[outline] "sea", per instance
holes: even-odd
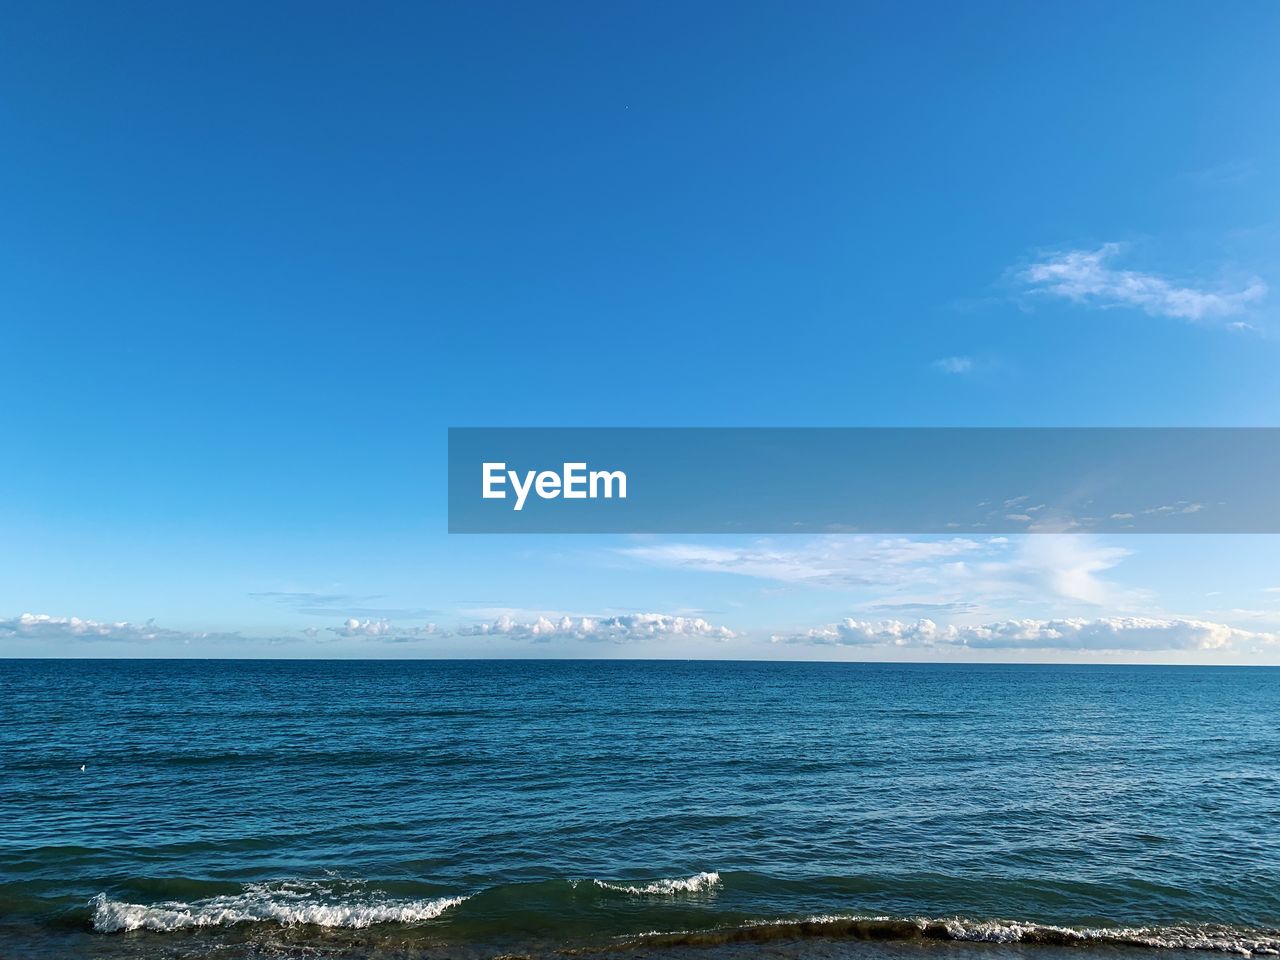
[[[0,960],[103,958],[491,958],[496,957],[887,958],[1273,955],[1280,953],[1280,670],[1270,668],[625,661],[443,661],[0,660]]]

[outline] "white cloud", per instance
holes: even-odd
[[[967,356],[949,356],[933,361],[932,367],[946,373],[960,375],[971,373],[974,369],[974,362],[972,358]]]
[[[617,643],[670,638],[700,638],[720,641],[734,639],[737,635],[726,627],[714,625],[702,618],[647,613],[602,617],[562,617],[555,619],[544,617],[523,621],[505,615],[492,621],[459,628],[458,636],[501,636],[536,642],[559,640],[603,641]]]
[[[422,626],[405,627],[397,626],[387,619],[365,619],[349,618],[341,626],[326,628],[331,632],[342,638],[355,638],[403,641],[417,639],[435,634],[437,629],[435,624],[429,623]]]
[[[1049,620],[1013,619],[971,626],[939,625],[930,619],[865,621],[848,619],[798,634],[774,636],[775,642],[846,646],[929,647],[945,646],[978,649],[1093,651],[1142,651],[1254,649],[1280,644],[1280,635],[1243,630],[1222,623],[1182,618],[1113,617],[1093,619],[1070,618]]]
[[[1154,514],[1158,515],[1165,514],[1193,514],[1203,510],[1203,505],[1195,502],[1179,501],[1177,504],[1163,505],[1146,509],[1142,511],[1145,514],[1150,515]]]
[[[1016,555],[1004,568],[990,571],[993,577],[1005,576],[1023,585],[1025,590],[1047,592],[1056,597],[1098,606],[1118,606],[1133,598],[1101,576],[1116,566],[1130,553],[1127,549],[1108,546],[1092,536],[1076,534],[1036,534],[1026,537]]]
[[[773,643],[864,648],[934,650],[938,652],[975,651],[1143,652],[1182,651],[1250,653],[1276,653],[1280,643],[1272,611],[1231,610],[1219,613],[1235,621],[1254,620],[1260,629],[1250,630],[1199,617],[1131,616],[992,619],[974,624],[940,624],[931,619],[844,620],[806,631],[772,636]],[[329,631],[344,638],[400,643],[431,636],[458,639],[489,637],[534,643],[575,641],[620,644],[661,641],[748,641],[752,638],[697,616],[644,613],[601,617],[571,616],[516,618],[508,615],[442,632],[433,625],[405,628],[381,621],[353,619]],[[170,630],[151,623],[106,622],[67,617],[25,614],[0,621],[0,640],[66,641],[75,640],[184,644],[195,640],[282,643],[299,637],[255,638],[233,633],[205,633]],[[922,604],[881,605],[882,611],[962,614],[975,612],[972,604]],[[307,633],[313,640],[324,635],[313,629]]]
[[[1239,288],[1206,289],[1176,283],[1159,275],[1115,268],[1109,262],[1124,249],[1121,244],[1109,243],[1095,250],[1073,250],[1054,254],[1022,270],[1020,278],[1030,290],[1102,308],[1135,307],[1151,315],[1197,321],[1219,320],[1240,315],[1267,294],[1267,284],[1255,278]]]

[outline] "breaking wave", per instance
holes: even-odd
[[[593,881],[597,886],[609,890],[639,896],[668,896],[684,893],[692,893],[704,891],[719,885],[721,881],[719,872],[702,872],[685,878],[661,879],[641,884],[630,885],[610,882],[597,879]]]
[[[1244,929],[1224,926],[1202,925],[1131,927],[1070,927],[1001,920],[935,919],[822,915],[802,919],[760,920],[734,927],[692,931],[656,932],[638,938],[638,943],[651,946],[712,945],[823,937],[877,941],[926,940],[1062,946],[1119,946],[1228,953],[1246,956],[1280,956],[1280,931]]]
[[[709,904],[705,901],[681,903],[685,896],[710,891],[723,885],[719,872],[700,872],[689,876],[628,883],[598,879],[501,885],[463,896],[397,897],[367,886],[364,881],[289,881],[247,885],[237,894],[145,904],[111,899],[103,892],[90,901],[92,928],[104,934],[140,930],[163,932],[224,927],[247,923],[360,929],[382,924],[411,925],[433,920],[468,900],[466,936],[512,936],[508,915],[512,909],[536,911],[554,927],[558,915],[598,909],[602,932],[611,927],[613,945],[661,948],[688,946],[747,945],[812,938],[890,942],[979,942],[988,944],[1141,948],[1280,957],[1280,930],[1209,924],[1130,926],[1072,926],[999,919],[900,917],[833,913],[799,917],[750,920],[717,927],[713,916],[703,917],[710,925],[688,929],[654,929],[649,933],[626,933],[628,925],[667,917],[672,924],[691,923]],[[589,888],[633,898],[628,905],[608,897],[581,897]]]
[[[431,899],[390,899],[371,894],[336,899],[322,886],[306,883],[250,884],[241,894],[215,897],[189,902],[171,901],[147,905],[108,899],[103,893],[90,900],[93,928],[100,932],[112,933],[142,929],[161,932],[256,922],[276,923],[283,926],[306,925],[329,927],[362,928],[381,923],[415,923],[437,918],[445,911],[465,901],[465,896],[443,897]]]

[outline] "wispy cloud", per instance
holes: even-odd
[[[940,625],[929,619],[865,621],[849,619],[796,634],[774,636],[774,642],[843,646],[942,647],[982,649],[1092,651],[1260,650],[1280,644],[1277,634],[1248,631],[1217,622],[1181,618],[1111,617],[1092,619],[1014,619],[970,626]]]
[[[650,564],[687,570],[743,576],[785,584],[842,589],[856,588],[880,593],[879,602],[944,603],[968,602],[1059,601],[1124,608],[1133,597],[1103,577],[1128,555],[1129,551],[1100,542],[1096,537],[1082,534],[1039,534],[1020,537],[921,539],[859,535],[838,535],[785,541],[761,540],[744,545],[726,546],[704,543],[671,543],[622,548],[622,555]]]
[[[887,602],[870,604],[867,609],[879,612],[923,616],[927,616],[951,614],[970,614],[979,610],[978,604],[967,601],[935,602],[916,602],[909,601],[896,603]]]
[[[357,595],[337,593],[281,591],[265,591],[248,594],[252,599],[282,606],[302,615],[322,617],[344,616],[357,618],[412,619],[425,618],[439,611],[418,607],[391,607],[378,605],[372,602],[384,599],[381,595]]]
[[[1261,279],[1253,278],[1238,286],[1212,289],[1207,286],[1175,281],[1157,274],[1116,268],[1111,262],[1125,249],[1122,244],[1108,243],[1095,250],[1072,250],[1055,253],[1027,267],[1018,274],[1028,290],[1102,308],[1130,307],[1140,309],[1151,315],[1195,321],[1224,320],[1244,314],[1250,306],[1263,299],[1269,289]]]
[[[978,556],[1007,542],[1000,538],[983,540],[959,537],[937,540],[849,535],[832,535],[797,541],[758,540],[742,546],[722,546],[705,543],[669,543],[620,548],[621,554],[653,565],[752,577],[780,582],[825,585],[876,585],[910,580],[941,563],[955,561],[968,556]]]
[[[968,356],[949,356],[933,361],[932,365],[935,369],[949,374],[960,375],[971,373],[975,367],[974,360]]]

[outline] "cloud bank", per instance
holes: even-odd
[[[387,618],[361,620],[353,617],[348,619],[339,626],[326,629],[341,638],[376,639],[402,642],[432,636],[438,632],[435,623],[428,623],[424,625],[407,627],[395,625]]]
[[[140,624],[122,621],[112,622],[26,613],[0,621],[0,639],[55,643],[71,641],[113,641],[144,645],[189,644],[197,640],[209,643],[243,643],[332,642],[336,639],[395,644],[419,641],[490,637],[537,643],[557,641],[583,641],[621,644],[672,639],[726,641],[739,638],[740,634],[700,617],[647,613],[600,617],[539,617],[523,620],[507,615],[488,621],[462,625],[447,631],[432,623],[409,626],[399,625],[388,619],[350,619],[322,631],[311,627],[290,636],[258,637],[234,633],[198,632],[163,628],[150,621]]]
[[[544,617],[523,621],[505,615],[492,621],[462,627],[457,632],[457,636],[499,636],[538,642],[557,640],[601,641],[621,644],[645,640],[676,638],[693,638],[723,641],[735,639],[739,634],[723,626],[717,626],[702,618],[645,613],[605,617],[563,617],[556,619]]]
[[[1280,635],[1249,631],[1214,622],[1180,618],[1112,617],[1093,619],[1013,619],[972,626],[940,625],[929,619],[866,621],[848,619],[801,633],[773,637],[774,642],[861,647],[965,647],[975,649],[1102,651],[1212,651],[1216,650],[1257,651],[1280,644]]]
[[[1241,315],[1251,306],[1264,298],[1268,289],[1265,283],[1255,278],[1238,288],[1209,289],[1176,283],[1160,275],[1116,268],[1110,263],[1123,249],[1122,244],[1108,243],[1095,250],[1072,250],[1054,254],[1022,270],[1018,278],[1032,291],[1102,308],[1129,307],[1140,309],[1150,315],[1199,322],[1221,320]]]
[[[24,613],[19,616],[0,620],[0,639],[47,641],[115,641],[137,643],[189,643],[194,640],[211,641],[240,641],[244,639],[239,633],[183,631],[160,627],[152,619],[140,624],[123,621],[100,621],[75,617],[60,617],[43,614]]]
[[[1054,651],[1080,654],[1190,652],[1214,654],[1274,654],[1280,651],[1280,633],[1249,630],[1214,621],[1182,617],[1113,616],[1096,618],[1006,619],[971,625],[940,624],[929,618],[868,620],[846,619],[801,632],[778,634],[768,638],[775,644],[890,650],[934,650],[946,658],[963,651]],[[697,617],[644,613],[604,617],[541,617],[522,619],[506,616],[441,632],[433,625],[405,628],[382,621],[349,621],[328,631],[340,638],[393,644],[428,639],[494,638],[536,644],[570,641],[621,645],[657,641],[751,641],[751,637]],[[158,627],[153,623],[104,622],[71,617],[25,614],[0,621],[0,638],[44,642],[69,641],[118,641],[138,645],[243,642],[271,643],[298,642],[304,637],[251,638],[237,633],[189,632]],[[311,630],[305,634],[314,640],[323,635]]]

